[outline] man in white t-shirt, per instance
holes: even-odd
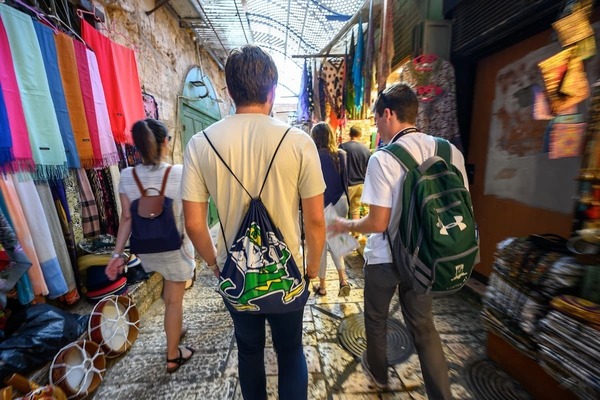
[[[227,247],[232,245],[250,202],[250,197],[260,194],[264,178],[268,176],[261,194],[261,198],[273,222],[279,229],[301,272],[303,264],[300,249],[299,207],[301,202],[306,238],[306,276],[315,278],[319,270],[320,258],[325,241],[325,228],[323,204],[324,183],[317,150],[311,138],[303,131],[293,128],[282,138],[289,126],[270,116],[274,100],[278,74],[272,58],[259,47],[248,45],[232,52],[226,63],[225,72],[228,91],[236,105],[236,113],[208,127],[205,133],[216,149],[211,148],[202,132],[193,136],[185,148],[182,193],[186,230],[199,254],[218,277],[227,257]],[[265,320],[269,322],[279,367],[279,399],[305,400],[307,396],[308,372],[302,345],[303,308],[297,311],[277,314],[252,314],[236,310],[225,301],[233,320],[238,348],[238,369],[242,394],[245,399],[267,399],[264,358],[265,336]],[[223,229],[218,238],[218,254],[212,242],[207,223],[208,200],[210,196],[215,203]],[[281,144],[268,174],[269,163],[280,142]],[[218,159],[216,150],[224,160]],[[247,189],[247,194],[240,183]]]
[[[416,294],[408,282],[402,282],[393,264],[389,242],[383,233],[388,228],[392,235],[396,235],[400,212],[391,212],[400,206],[402,185],[405,173],[400,164],[391,154],[378,150],[369,159],[362,197],[362,202],[370,206],[369,215],[359,220],[340,219],[330,229],[334,232],[351,232],[373,233],[368,239],[364,252],[365,262],[365,287],[364,292],[367,350],[362,356],[363,369],[379,388],[386,388],[388,383],[387,337],[387,322],[389,305],[397,287],[405,323],[411,333],[420,361],[428,397],[436,400],[451,399],[448,370],[439,335],[433,323],[431,294]],[[435,154],[435,137],[419,132],[415,127],[415,123],[419,104],[415,93],[406,84],[394,84],[379,94],[373,106],[376,126],[383,141],[387,144],[395,142],[401,143],[419,164]],[[462,174],[466,177],[463,154],[452,144],[451,149],[452,163],[457,166]]]

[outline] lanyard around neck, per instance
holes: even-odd
[[[419,131],[414,127],[408,127],[410,128],[406,128],[400,131],[394,136],[390,142],[390,144],[393,143],[401,137],[407,134],[413,133]]]

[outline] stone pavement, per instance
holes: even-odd
[[[195,285],[186,292],[184,303],[184,320],[190,329],[182,344],[190,345],[198,350],[190,361],[173,374],[166,374],[165,350],[166,342],[162,323],[164,308],[162,301],[156,301],[142,317],[140,335],[128,353],[111,362],[101,385],[92,396],[93,400],[140,399],[242,399],[237,377],[237,353],[231,320],[219,296],[214,290],[216,280],[210,271],[204,269],[199,272]],[[370,399],[426,399],[418,358],[414,353],[404,362],[390,368],[390,391],[378,392],[363,372],[359,359],[342,347],[338,335],[338,328],[344,317],[363,312],[363,287],[362,258],[357,252],[347,257],[347,270],[352,289],[350,296],[341,299],[337,295],[338,288],[337,273],[331,261],[328,271],[328,296],[316,298],[311,294],[304,315],[304,350],[307,358],[309,374],[309,399],[321,400],[332,399],[347,400]],[[516,383],[485,357],[485,333],[480,317],[481,307],[478,296],[466,288],[457,294],[434,300],[434,319],[442,339],[449,364],[453,396],[457,399],[527,399],[528,397]],[[269,399],[277,399],[277,360],[268,334],[267,336],[266,364]],[[478,364],[486,367],[482,383],[470,366]],[[396,298],[391,307],[392,318],[403,321]],[[487,392],[480,390],[482,384],[492,384]]]

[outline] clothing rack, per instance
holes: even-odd
[[[346,54],[311,54],[309,55],[293,55],[290,57],[295,58],[305,58],[303,59],[310,58],[330,58],[328,57],[335,58],[345,57],[348,55]]]

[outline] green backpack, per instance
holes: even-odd
[[[449,142],[436,137],[436,154],[419,165],[407,150],[396,142],[386,146],[383,150],[393,155],[407,172],[402,184],[401,209],[399,228],[395,237],[386,232],[392,252],[395,264],[403,281],[412,282],[414,288],[417,292],[450,293],[457,291],[464,285],[470,276],[479,255],[478,236],[469,192],[464,186],[462,174],[451,162],[451,148]]]

